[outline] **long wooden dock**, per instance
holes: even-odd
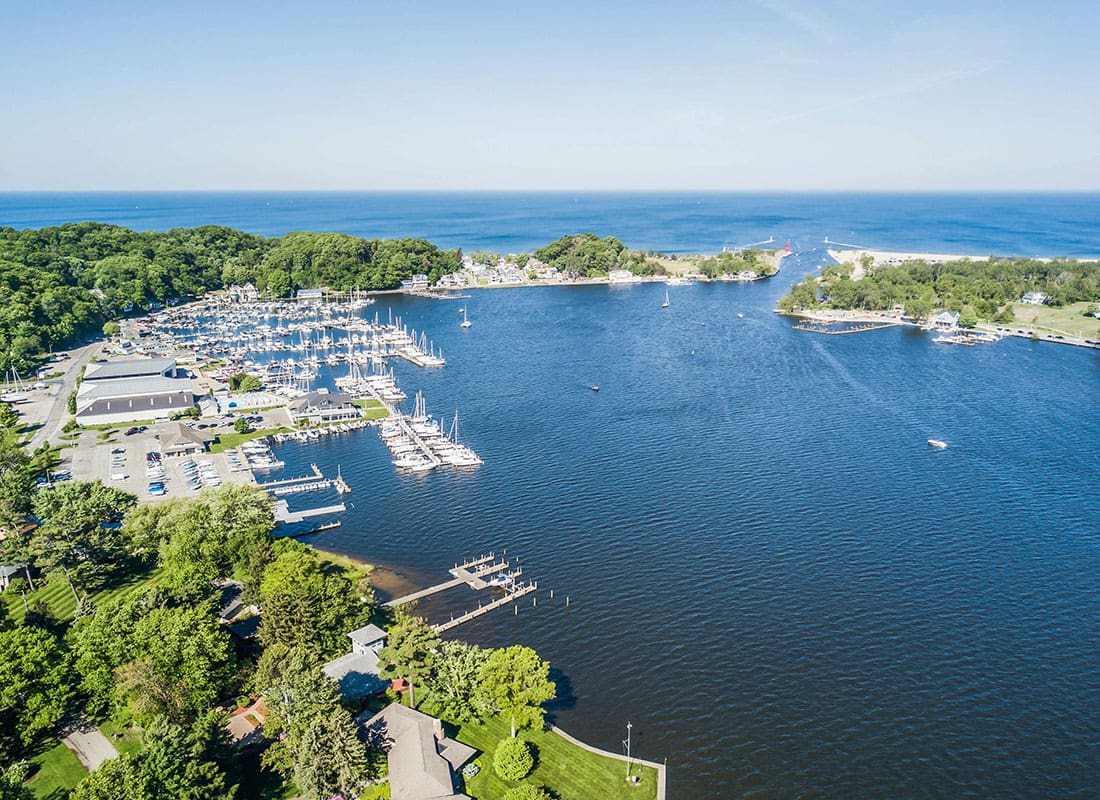
[[[505,595],[485,605],[480,605],[476,608],[456,618],[452,618],[448,622],[432,625],[433,630],[442,633],[487,613],[495,609],[517,600],[521,597],[537,590],[537,582],[517,585]]]
[[[850,334],[893,327],[903,324],[899,322],[862,323],[839,329],[832,329],[830,325],[844,324],[842,320],[828,323],[801,323],[793,326],[793,329],[829,335],[835,335]]]
[[[301,483],[309,481],[324,480],[324,475],[315,463],[311,463],[312,475],[302,476],[257,484],[260,488],[267,489]]]
[[[383,604],[386,607],[395,607],[433,595],[464,584],[475,590],[485,589],[489,585],[483,578],[508,568],[509,563],[503,560],[496,562],[494,552],[465,561],[462,565],[457,564],[449,571],[453,578],[449,580],[389,601]]]

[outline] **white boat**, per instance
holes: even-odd
[[[689,286],[693,284],[693,282],[687,278],[682,276],[671,276],[666,281],[666,286]]]
[[[948,447],[947,443],[941,440],[935,439],[928,439],[927,441],[928,445],[938,449],[945,449]]]
[[[472,323],[468,320],[465,306],[462,309],[464,319],[460,327],[463,328],[467,328],[471,327]]]
[[[666,287],[666,294],[665,299],[660,308],[668,308],[670,305],[669,295]]]

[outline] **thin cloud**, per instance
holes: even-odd
[[[757,124],[743,127],[742,130],[753,130],[770,127],[780,124],[804,119],[836,110],[874,101],[906,95],[977,76],[991,71],[1000,65],[1001,61],[989,61],[970,67],[962,68],[931,75],[920,79],[901,83],[879,90],[836,100],[830,103],[811,107],[761,121]]]
[[[779,16],[792,25],[828,43],[834,43],[837,38],[835,26],[827,15],[817,8],[801,5],[783,0],[761,0],[761,6]]]

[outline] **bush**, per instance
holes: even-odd
[[[69,433],[79,428],[80,426],[78,422],[74,419],[69,419],[65,424],[61,430],[65,433]]]
[[[498,744],[494,757],[494,768],[498,776],[506,780],[517,781],[522,779],[530,773],[534,766],[534,759],[529,742],[522,739],[514,738],[506,738]]]
[[[76,414],[77,406],[76,399],[77,401],[77,395],[75,391],[70,393],[67,399],[67,407],[68,413],[74,415]]]
[[[503,800],[551,800],[551,797],[545,789],[529,784],[523,784],[507,791],[503,796]]]

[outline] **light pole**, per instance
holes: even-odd
[[[626,780],[629,781],[630,777],[631,738],[631,733],[632,725],[628,720],[627,727],[627,738],[625,742],[626,750]]]

